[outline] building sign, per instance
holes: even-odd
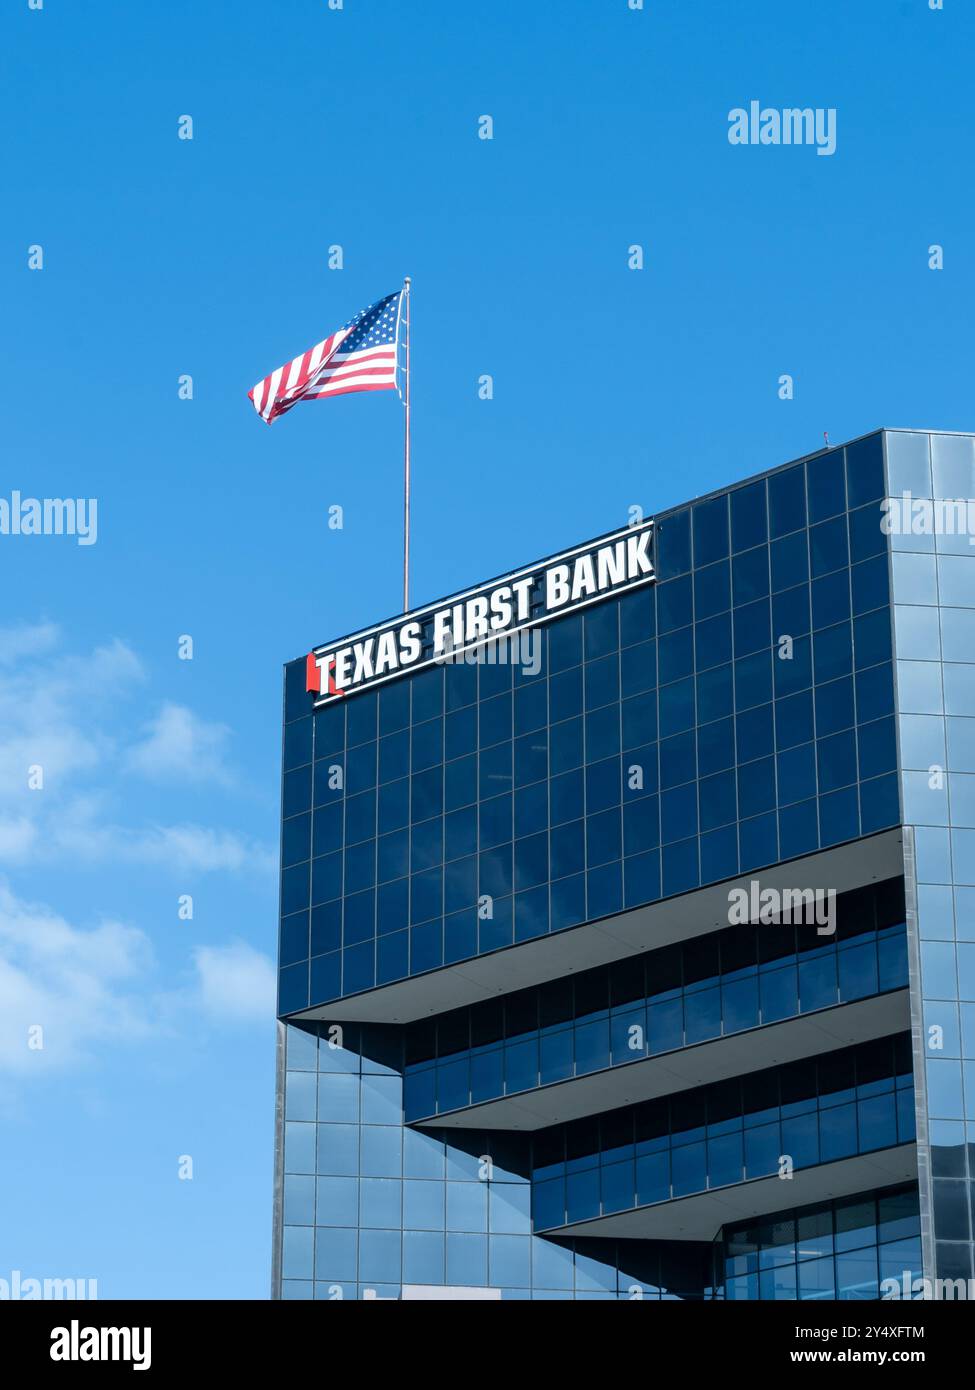
[[[435,663],[462,658],[463,653],[588,606],[607,597],[654,581],[652,520],[609,535],[445,600],[308,653],[306,687],[316,694],[316,707]]]

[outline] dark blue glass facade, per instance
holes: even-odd
[[[405,1039],[405,1117],[411,1122],[614,1067],[908,986],[907,942],[902,885],[900,880],[840,897],[837,934],[827,941],[810,927],[780,927],[774,933],[757,926],[731,928],[604,967],[408,1026]]]
[[[751,1227],[730,1229],[725,1240],[669,1241],[540,1234],[544,1229],[644,1202],[657,1202],[736,1181],[733,1148],[755,1166],[747,1177],[765,1177],[787,1139],[800,1162],[823,1162],[908,1141],[913,1134],[909,1038],[902,1036],[837,1054],[820,1064],[755,1074],[744,1086],[697,1093],[528,1136],[499,1131],[417,1128],[403,1123],[402,1030],[349,1024],[341,1033],[319,1024],[288,1027],[279,1296],[300,1299],[399,1298],[411,1286],[487,1291],[505,1299],[641,1300],[824,1296],[824,1266],[808,1267],[789,1289],[784,1271],[772,1286],[760,1271],[796,1260],[795,1221],[802,1233],[797,1259],[826,1259],[856,1248],[864,1259],[881,1244],[884,1274],[918,1270],[917,1186],[860,1194],[857,1203],[815,1204]],[[768,1231],[775,1257],[758,1250]],[[793,1246],[784,1249],[786,1220]],[[852,1275],[840,1261],[841,1283]]]
[[[779,1174],[783,1154],[802,1169],[913,1142],[915,1135],[913,1080],[909,1034],[904,1034],[725,1082],[541,1131],[532,1144],[532,1211],[534,1230],[546,1230]]]
[[[506,660],[488,647],[474,660],[438,663],[313,709],[304,657],[285,666],[274,1297],[331,1301],[380,1298],[641,1300],[874,1299],[921,1279],[972,1277],[975,1166],[973,847],[975,787],[975,566],[968,538],[891,529],[888,498],[975,499],[975,437],[881,431],[771,471],[654,518],[655,580],[532,628],[533,660]],[[731,912],[735,891],[833,894],[830,920]]]
[[[893,1281],[909,1289],[922,1272],[920,1221],[917,1189],[909,1186],[822,1204],[803,1211],[782,1212],[759,1223],[744,1223],[726,1228],[718,1267],[724,1276],[724,1297],[730,1300],[878,1300],[885,1281]]]
[[[279,1012],[287,1014],[591,921],[899,824],[887,552],[879,518],[885,478],[880,434],[658,518],[656,532],[657,583],[538,628],[542,657],[536,674],[512,664],[440,665],[312,712],[303,659],[286,667]]]

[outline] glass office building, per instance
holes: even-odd
[[[413,613],[414,657],[380,677],[372,648],[340,695],[338,646],[299,659],[285,666],[273,1296],[285,1298],[870,1299],[919,1291],[919,1279],[972,1279],[975,1160],[975,547],[975,436],[883,430],[751,478],[652,519],[652,570],[622,571],[625,538],[599,550],[600,592],[574,568],[571,601],[546,611],[548,560],[522,575],[521,644],[479,643],[435,660],[435,609]],[[444,600],[439,612],[460,613],[473,591]]]

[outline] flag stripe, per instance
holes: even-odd
[[[335,367],[330,365],[323,369],[309,385],[309,390],[313,390],[320,382],[330,380],[343,375],[352,375],[364,372],[387,372],[395,366],[395,358],[388,358],[382,361],[372,358],[364,362],[348,361]]]
[[[389,384],[384,383],[380,385],[372,384],[338,386],[323,393],[323,397],[359,392],[381,390],[389,389]]]
[[[347,363],[362,362],[372,360],[395,360],[396,353],[391,349],[374,349],[367,352],[363,352],[348,354],[335,353],[322,363],[317,371],[336,369]]]
[[[320,374],[315,381],[309,384],[306,394],[310,394],[321,386],[337,380],[345,379],[356,376],[363,376],[367,377],[388,375],[393,369],[393,363],[380,364],[374,362],[367,364],[359,364],[349,363],[340,368],[326,371]]]
[[[367,377],[354,377],[340,380],[322,388],[304,399],[320,399],[333,394],[343,393],[356,389],[365,389],[366,385],[373,389],[387,389],[389,385],[388,379],[378,379]]]

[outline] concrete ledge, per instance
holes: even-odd
[[[535,1232],[547,1236],[561,1235],[690,1241],[713,1240],[723,1225],[765,1216],[796,1207],[917,1180],[916,1144],[911,1143],[798,1171],[789,1181],[773,1176],[586,1221]]]
[[[686,1047],[667,1054],[638,1060],[410,1123],[416,1127],[463,1128],[529,1131],[797,1060],[910,1029],[909,989],[905,989],[845,1004]]]
[[[840,893],[903,874],[902,830],[897,828],[645,906],[636,908],[404,980],[289,1015],[290,1020],[345,1021],[403,1024],[579,972],[728,926],[728,896],[731,889],[759,880],[762,887],[832,889]]]

